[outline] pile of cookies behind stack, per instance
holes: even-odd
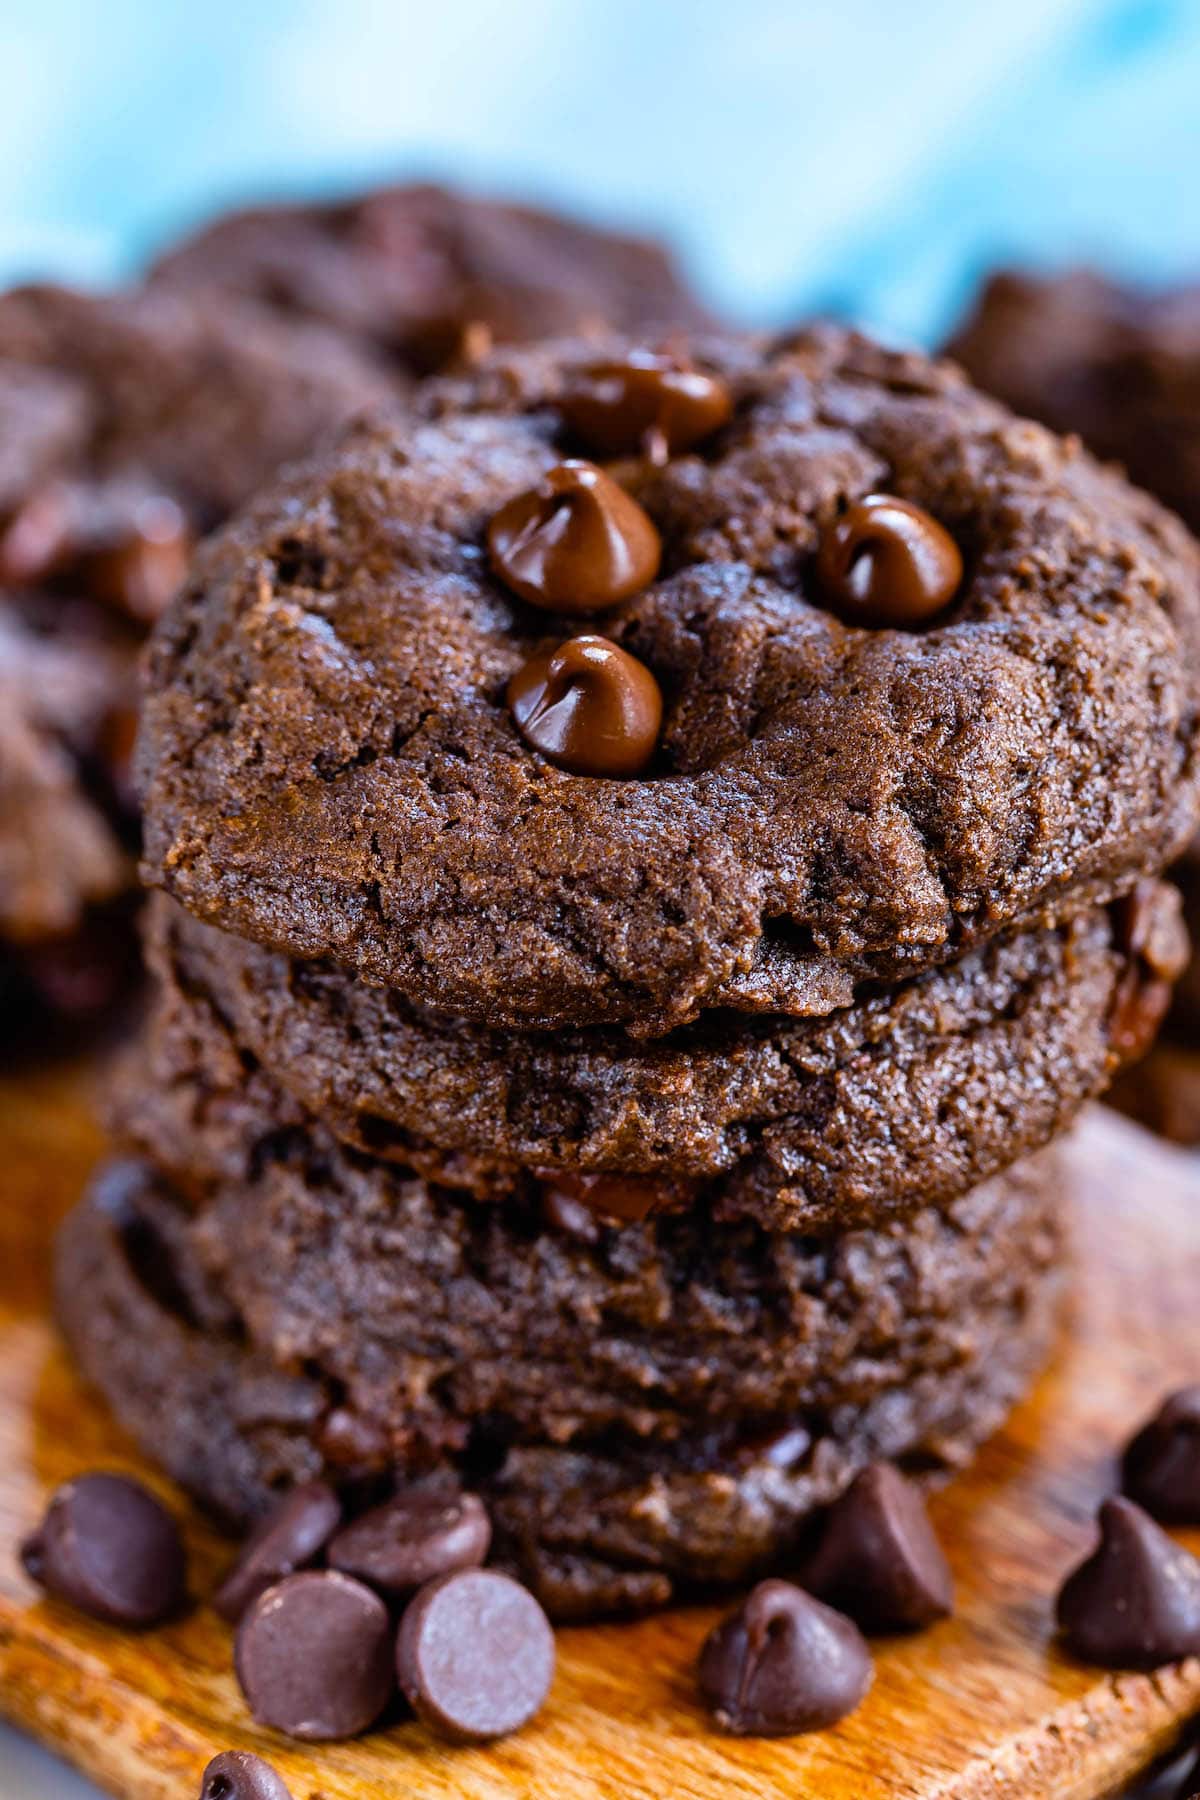
[[[154,639],[140,749],[156,1000],[117,1106],[126,1155],[103,1172],[61,1239],[60,1313],[79,1360],[153,1456],[226,1520],[244,1529],[296,1484],[327,1481],[352,1509],[387,1493],[477,1491],[492,1520],[492,1551],[559,1619],[622,1612],[800,1563],[815,1516],[882,1461],[924,1476],[953,1470],[996,1425],[1047,1354],[1063,1263],[1064,1190],[1053,1142],[1154,1030],[1185,954],[1175,893],[1157,878],[1197,826],[1200,587],[1195,546],[1173,519],[1077,449],[976,394],[954,371],[831,329],[787,339],[572,340],[488,356],[277,480],[205,547]],[[817,1562],[809,1579],[835,1595],[846,1570]]]

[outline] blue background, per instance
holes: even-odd
[[[1150,278],[1200,269],[1200,4],[1186,0],[847,0],[825,5],[755,0],[174,0],[0,0],[5,77],[0,120],[0,278],[47,272],[96,281],[118,275],[172,230],[226,200],[325,189],[398,174],[444,174],[486,189],[541,195],[595,216],[665,228],[678,242],[710,298],[748,319],[777,321],[834,302],[893,335],[935,336],[982,267],[1001,256],[1056,263],[1088,256]]]
[[[127,273],[150,248],[210,209],[233,200],[325,190],[400,175],[441,174],[485,189],[540,196],[597,217],[667,230],[713,302],[749,320],[779,322],[830,304],[891,335],[934,340],[983,270],[999,258],[1052,265],[1087,258],[1150,280],[1200,272],[1200,0],[756,0],[223,0],[0,0],[0,281],[33,274],[103,282]],[[0,1796],[66,1800],[91,1790],[0,1727]]]

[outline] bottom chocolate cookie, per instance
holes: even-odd
[[[863,1466],[883,1458],[930,1479],[963,1465],[1024,1389],[1049,1349],[1062,1248],[1061,1166],[1052,1150],[900,1228],[815,1240],[690,1218],[586,1231],[443,1191],[292,1132],[262,1148],[256,1175],[194,1213],[143,1160],[109,1164],[64,1229],[58,1253],[58,1313],[80,1364],[149,1453],[230,1525],[244,1529],[290,1484],[323,1476],[361,1493],[418,1481],[463,1483],[482,1492],[496,1525],[495,1559],[516,1569],[558,1619],[640,1610],[789,1564],[803,1541],[807,1516],[836,1497]]]

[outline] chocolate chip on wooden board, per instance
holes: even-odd
[[[320,1741],[350,1738],[375,1723],[395,1691],[391,1623],[385,1603],[368,1587],[336,1571],[309,1571],[290,1575],[258,1596],[243,1615],[235,1639],[235,1671],[254,1719],[300,1740]]]
[[[869,1650],[856,1624],[801,1589],[778,1579],[761,1582],[737,1610],[713,1628],[701,1651],[698,1673],[700,1692],[718,1724],[733,1734],[755,1736],[797,1735],[828,1727],[858,1707],[872,1683],[873,1667]]]
[[[407,1600],[428,1581],[457,1569],[482,1565],[491,1543],[491,1524],[483,1503],[474,1493],[448,1494],[415,1490],[400,1494],[349,1523],[328,1544],[328,1565],[358,1578],[393,1600]]]
[[[1067,1645],[1081,1660],[1108,1668],[1150,1669],[1200,1652],[1200,1561],[1172,1541],[1141,1507],[1125,1497],[1106,1500],[1099,1513],[1100,1543],[1063,1584],[1057,1599],[1057,1623]]]
[[[437,1733],[457,1742],[485,1742],[517,1731],[537,1713],[549,1691],[556,1663],[553,1631],[537,1600],[515,1580],[495,1570],[471,1569],[453,1572],[425,1585],[406,1609],[397,1638],[396,1663],[401,1688],[418,1716]]]
[[[213,1757],[203,1772],[200,1795],[200,1800],[292,1800],[291,1793],[278,1773],[269,1762],[249,1752],[225,1751]]]
[[[40,1526],[23,1542],[20,1555],[25,1571],[44,1589],[90,1616],[117,1625],[143,1629],[160,1623],[180,1611],[186,1596],[186,1560],[176,1522],[157,1498],[137,1481],[114,1473],[85,1473],[62,1485],[52,1496]]]
[[[1123,1491],[1163,1524],[1200,1525],[1200,1383],[1177,1390],[1165,1399],[1158,1411],[1128,1443],[1122,1461]]]
[[[335,1494],[325,1483],[315,1480],[292,1489],[263,1520],[249,1538],[212,1599],[214,1607],[227,1621],[236,1622],[256,1597],[283,1578],[314,1562],[342,1521],[342,1508]]]
[[[864,1630],[888,1631],[920,1628],[950,1614],[953,1604],[952,1576],[944,1554],[930,1524],[921,1492],[892,1465],[880,1463],[864,1469],[828,1512],[820,1541],[804,1572],[804,1587],[852,1617]]]

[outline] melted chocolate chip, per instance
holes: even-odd
[[[292,1489],[258,1525],[214,1596],[213,1607],[227,1620],[235,1623],[258,1596],[281,1579],[314,1562],[341,1522],[342,1508],[336,1496],[326,1484],[315,1480]]]
[[[179,1611],[185,1599],[186,1571],[184,1551],[174,1519],[150,1492],[133,1479],[106,1473],[90,1473],[62,1485],[53,1496],[40,1526],[23,1544],[20,1557],[29,1576],[48,1591],[92,1617],[123,1626],[142,1628],[158,1624]]]
[[[1163,1403],[1156,1415],[1135,1435],[1124,1453],[1122,1469],[1124,1491],[1153,1517],[1164,1523],[1180,1525],[1200,1525],[1200,1386],[1192,1386],[1174,1392]]]
[[[102,546],[87,557],[82,576],[89,592],[147,625],[157,620],[186,577],[191,541],[184,516],[176,503],[164,497],[152,497],[142,502],[131,519],[127,535],[112,544]]]
[[[636,776],[653,758],[662,719],[662,696],[653,674],[631,655],[602,637],[585,635],[570,639],[553,650],[535,654],[511,679],[506,696],[515,722],[527,742],[554,763],[575,774],[608,777]]]
[[[869,1649],[854,1623],[790,1583],[772,1579],[758,1584],[739,1609],[715,1627],[703,1646],[699,1664],[699,1684],[703,1698],[720,1726],[734,1734],[761,1736],[796,1735],[830,1726],[860,1705],[872,1682],[873,1670]]]
[[[647,351],[635,351],[623,359],[599,361],[574,373],[561,400],[561,412],[569,429],[593,451],[608,458],[641,452],[657,463],[689,449],[717,431],[731,417],[733,402],[727,383],[672,358]]]
[[[1172,984],[1153,978],[1147,979],[1140,965],[1128,970],[1118,983],[1107,1023],[1108,1039],[1113,1058],[1120,1063],[1136,1061],[1150,1048],[1169,1009],[1172,996]]]
[[[960,550],[945,529],[922,508],[895,496],[874,493],[853,504],[823,533],[816,557],[819,584],[834,609],[849,624],[873,627],[907,628],[921,624],[948,606],[962,581],[963,567]]]
[[[580,1174],[560,1172],[543,1176],[545,1204],[582,1206],[598,1223],[610,1225],[637,1223],[667,1211],[676,1210],[684,1203],[683,1184],[649,1177],[636,1177],[611,1174]]]
[[[1069,1647],[1081,1660],[1107,1667],[1149,1669],[1200,1652],[1200,1561],[1172,1541],[1142,1509],[1129,1499],[1115,1498],[1103,1504],[1099,1514],[1100,1546],[1065,1580],[1057,1600],[1057,1623]]]
[[[248,1752],[226,1751],[215,1756],[204,1769],[199,1800],[293,1800],[290,1792],[276,1770],[265,1760]]]
[[[550,470],[537,487],[514,498],[495,515],[487,531],[491,566],[502,581],[525,600],[542,609],[570,615],[583,615],[605,610],[643,590],[657,577],[662,546],[656,529],[642,507],[601,470],[584,461],[568,460]]]
[[[241,1619],[235,1641],[235,1671],[248,1705],[256,1721],[308,1742],[353,1737],[376,1721],[394,1692],[390,1619],[384,1602],[363,1584],[335,1571],[308,1571],[290,1576],[258,1596]]]
[[[449,1571],[482,1565],[491,1543],[491,1523],[483,1503],[472,1493],[448,1494],[416,1489],[399,1495],[368,1512],[341,1530],[330,1543],[327,1556],[330,1566],[357,1577],[393,1600],[406,1599],[427,1582]]]
[[[853,1618],[863,1629],[886,1631],[919,1628],[951,1613],[953,1601],[952,1574],[932,1528],[919,1490],[891,1465],[881,1463],[865,1469],[830,1509],[818,1547],[804,1574],[804,1586]]]
[[[400,1685],[415,1712],[428,1725],[455,1742],[483,1742],[518,1730],[539,1710],[550,1688],[555,1662],[554,1636],[545,1615],[531,1593],[498,1571],[477,1569],[447,1574],[423,1588],[405,1612],[398,1635],[396,1655]]]
[[[1139,960],[1151,976],[1165,982],[1175,982],[1188,962],[1191,948],[1182,910],[1182,900],[1178,890],[1163,882],[1147,879],[1140,882],[1116,907],[1118,941],[1126,954]]]

